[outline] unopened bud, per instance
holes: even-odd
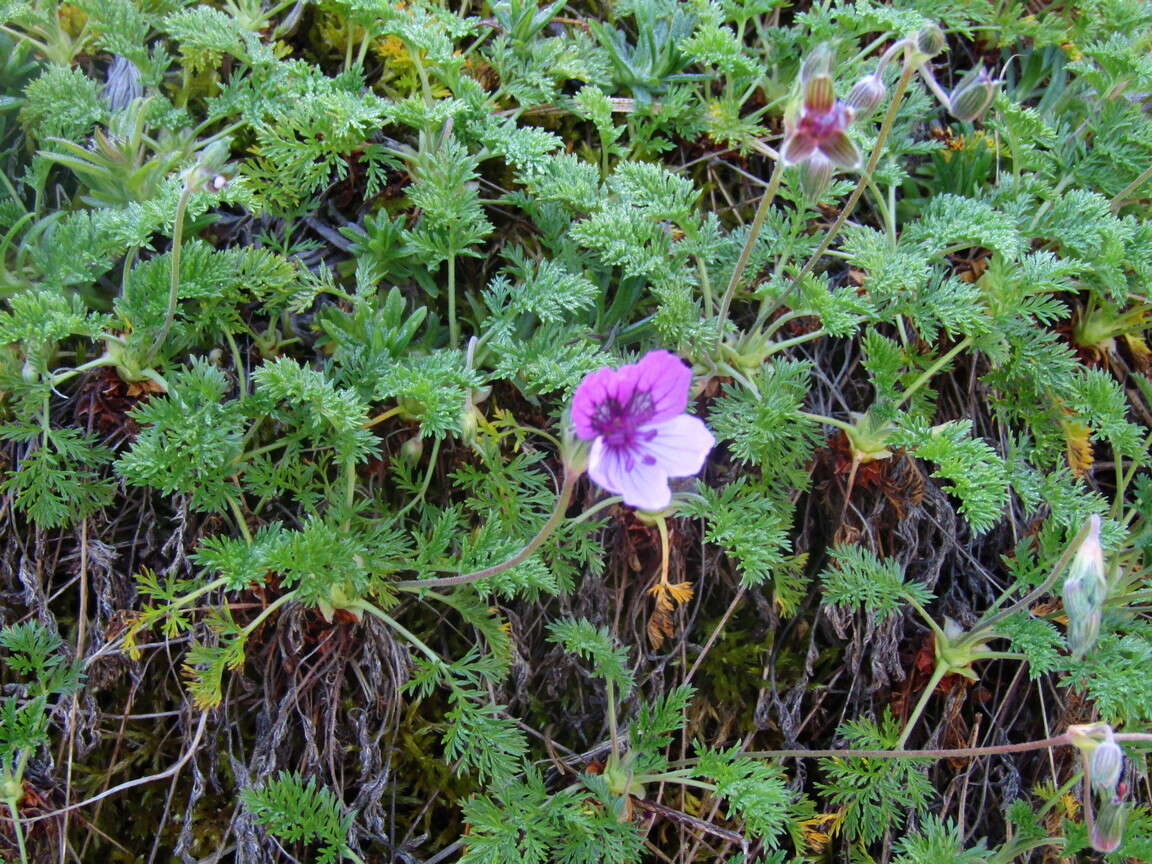
[[[1068,618],[1068,641],[1073,659],[1079,660],[1094,646],[1099,634],[1103,607],[1107,592],[1107,581],[1103,551],[1099,541],[1100,517],[1094,514],[1090,519],[1090,529],[1077,551],[1064,584],[1062,594],[1064,607]]]
[[[109,109],[113,111],[123,110],[135,99],[143,96],[143,88],[139,69],[132,61],[121,55],[115,55],[107,73],[106,82],[102,95]]]
[[[833,163],[823,156],[817,153],[801,163],[799,167],[801,188],[809,201],[816,202],[827,189],[830,184],[833,173]]]
[[[879,75],[873,74],[860,79],[852,88],[845,99],[845,103],[855,111],[857,115],[864,116],[868,115],[879,105],[886,95],[886,89]]]
[[[418,434],[406,440],[401,446],[400,451],[400,457],[403,462],[409,465],[414,465],[418,463],[422,455],[424,448],[423,437]]]
[[[1115,741],[1112,730],[1108,729],[1105,739],[1095,747],[1089,760],[1088,775],[1093,787],[1110,798],[1114,795],[1123,770],[1124,760],[1123,751]]]
[[[588,443],[577,436],[574,428],[570,422],[565,424],[565,429],[562,439],[561,455],[565,472],[569,476],[574,478],[581,476],[587,469],[590,452],[590,447]]]
[[[460,418],[460,436],[461,440],[472,445],[477,439],[477,433],[479,428],[478,409],[469,401],[462,412]]]
[[[1089,842],[1096,851],[1107,853],[1115,851],[1121,844],[1127,819],[1127,806],[1119,800],[1108,799],[1102,803],[1095,816]]]
[[[981,66],[968,72],[954,89],[949,100],[949,112],[957,119],[963,121],[972,121],[979,117],[987,108],[995,96],[998,82]]]
[[[946,38],[941,28],[935,24],[929,24],[917,32],[915,36],[915,43],[917,51],[929,58],[934,57],[946,48]]]

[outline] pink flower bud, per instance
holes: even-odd
[[[1090,836],[1090,842],[1093,848],[1097,851],[1106,853],[1115,851],[1121,844],[1127,819],[1127,806],[1118,800],[1109,799],[1103,802],[1095,816]]]
[[[870,114],[879,105],[886,95],[886,89],[879,75],[873,74],[860,79],[853,87],[845,99],[845,104],[854,110],[858,116],[864,116]]]

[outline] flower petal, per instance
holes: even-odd
[[[816,142],[813,137],[797,132],[793,132],[784,141],[780,152],[784,165],[791,166],[802,162],[816,150]]]
[[[641,434],[656,432],[652,439],[636,445],[642,452],[640,461],[647,463],[651,458],[658,467],[670,477],[685,477],[694,475],[700,471],[707,456],[715,444],[714,436],[699,418],[684,413],[672,419],[658,424],[651,424],[641,428]]]
[[[617,371],[607,366],[587,375],[578,386],[573,396],[571,415],[576,433],[582,440],[593,440],[598,434],[592,424],[598,408],[606,399],[615,397],[617,386]]]
[[[861,154],[856,145],[845,132],[841,131],[830,134],[822,139],[819,149],[827,159],[836,165],[844,169],[851,170],[859,166],[861,159]]]
[[[665,470],[650,456],[651,461],[646,460],[643,454],[629,449],[608,447],[602,438],[597,438],[593,443],[589,454],[588,473],[592,480],[608,491],[622,496],[625,504],[644,510],[661,510],[671,502],[671,495]]]
[[[635,366],[635,386],[638,391],[649,393],[652,400],[652,414],[638,419],[640,423],[652,423],[670,419],[684,412],[692,379],[691,369],[677,356],[665,350],[657,350],[647,353]]]

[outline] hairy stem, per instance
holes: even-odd
[[[756,244],[764,222],[778,190],[783,172],[783,161],[779,157],[776,161],[766,189],[760,201],[741,251],[720,304],[717,325],[717,334],[722,337],[730,306]]]
[[[946,665],[938,661],[933,673],[912,712],[909,716],[895,749],[903,749],[916,723],[926,707],[937,686],[949,669]]]
[[[11,821],[19,852],[21,864],[29,864],[29,860],[21,821],[18,811],[18,803],[16,799],[9,798],[4,801],[12,815]]]

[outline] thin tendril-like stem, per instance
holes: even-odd
[[[195,165],[186,179],[184,188],[178,201],[175,214],[170,262],[169,295],[163,323],[153,340],[149,349],[147,366],[152,363],[165,340],[174,322],[177,309],[183,238],[183,226],[187,209],[193,190],[192,173],[199,171],[199,165]]]
[[[534,537],[512,557],[500,563],[475,571],[454,576],[428,579],[404,580],[394,583],[397,588],[404,590],[417,590],[427,588],[456,586],[481,580],[508,570],[527,560],[545,541],[564,520],[579,474],[566,469],[557,501],[552,513]]]

